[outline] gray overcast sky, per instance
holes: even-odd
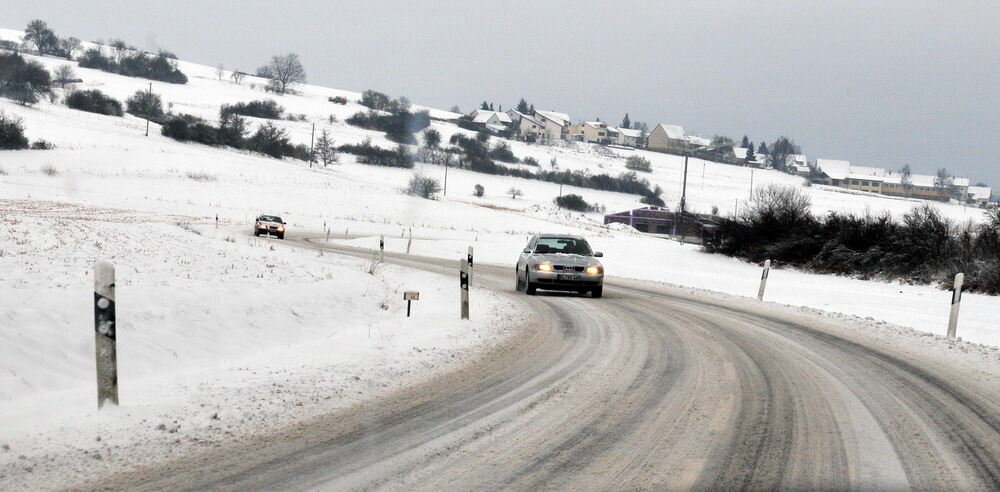
[[[675,123],[692,133],[771,140],[780,135],[791,136],[810,157],[846,158],[858,164],[898,168],[909,162],[917,172],[930,173],[941,167],[1000,188],[1000,102],[1000,1],[870,1],[762,2],[744,1],[558,2],[526,1],[479,2],[367,1],[104,1],[6,1],[0,13],[0,27],[21,28],[31,19],[44,18],[59,35],[84,39],[119,38],[146,49],[168,48],[187,60],[249,71],[264,63],[270,53],[299,52],[312,83],[353,90],[372,88],[444,109],[456,104],[468,112],[484,98],[511,108],[522,95],[538,108],[565,111],[577,120],[599,118],[617,123],[627,111],[634,121]]]

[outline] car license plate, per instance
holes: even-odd
[[[580,280],[581,276],[579,275],[558,274],[557,279],[560,280]]]

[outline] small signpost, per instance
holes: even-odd
[[[468,259],[462,259],[460,269],[460,280],[461,296],[460,300],[461,304],[461,319],[465,320],[469,319],[469,263]]]
[[[115,276],[114,267],[110,262],[102,261],[95,265],[95,289],[94,293],[95,311],[95,348],[98,397],[98,409],[102,408],[106,400],[110,400],[114,405],[119,405],[117,377],[116,335],[115,290]]]
[[[953,290],[952,291],[952,298],[950,315],[947,336],[949,338],[955,338],[957,333],[957,326],[959,311],[964,280],[964,273],[958,273],[955,277]]]
[[[419,296],[420,296],[419,292],[415,291],[405,291],[403,297],[407,302],[407,317],[410,317],[411,313],[411,305],[412,301],[419,300]]]
[[[771,260],[767,259],[764,263],[764,266],[757,298],[762,301],[764,295],[766,284],[768,277],[771,264]]]

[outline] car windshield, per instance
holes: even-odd
[[[563,237],[540,237],[533,251],[537,254],[561,254],[592,255],[592,251],[587,241],[581,238]]]
[[[280,217],[273,216],[269,216],[263,215],[265,216],[259,216],[258,221],[267,222],[278,222],[278,223],[282,222],[282,221]]]

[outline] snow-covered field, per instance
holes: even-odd
[[[443,168],[418,164],[416,171],[357,165],[349,154],[341,156],[342,164],[323,169],[227,149],[180,143],[161,136],[155,124],[145,138],[145,121],[128,115],[118,118],[80,112],[47,101],[28,108],[0,98],[0,110],[23,118],[29,138],[54,142],[56,150],[0,152],[0,266],[6,274],[0,279],[0,423],[0,481],[15,468],[65,466],[65,446],[101,463],[96,453],[132,455],[147,442],[194,444],[284,423],[290,406],[303,408],[297,415],[328,410],[428,375],[433,369],[467,359],[523,321],[499,294],[480,295],[472,322],[457,321],[455,279],[385,266],[368,276],[363,261],[306,251],[247,237],[250,220],[259,213],[281,214],[295,231],[371,233],[350,243],[372,248],[383,233],[389,250],[403,251],[412,228],[414,254],[458,259],[471,244],[480,262],[512,264],[529,233],[544,231],[586,234],[602,252],[609,275],[676,284],[745,296],[756,296],[760,267],[661,239],[602,226],[599,214],[568,213],[553,207],[558,185],[450,170],[447,196],[428,201],[399,193],[414,171],[443,178]],[[881,320],[933,334],[945,333],[950,294],[934,288],[774,270],[769,281],[766,300]],[[250,76],[241,86],[216,77],[214,68],[179,62],[191,81],[186,85],[152,84],[171,110],[216,119],[220,104],[270,97],[307,121],[279,121],[297,143],[308,143],[311,124],[330,131],[339,144],[371,138],[375,144],[390,145],[383,135],[328,120],[331,114],[342,120],[362,107],[328,103],[329,95],[358,99],[358,94],[304,84],[297,95],[264,95],[261,82]],[[94,404],[91,268],[98,259],[112,259],[118,267],[119,344],[122,408],[97,414]],[[627,155],[642,154],[653,162],[654,172],[643,176],[665,188],[664,198],[671,206],[680,196],[683,158],[642,151],[601,151],[589,144],[550,147],[513,142],[510,147],[518,157],[534,156],[546,169],[554,157],[560,168],[620,173]],[[749,169],[691,160],[687,197],[693,209],[731,211],[750,194]],[[958,334],[971,342],[1000,346],[1000,298],[966,294]],[[898,215],[921,202],[857,194],[817,186],[805,188],[817,210],[888,211]],[[76,67],[84,89],[97,88],[121,101],[149,82]],[[565,188],[613,211],[638,207],[638,196]],[[801,178],[757,169],[753,183],[801,184]],[[945,215],[960,220],[980,220],[981,210],[935,203]],[[422,291],[415,318],[406,319],[400,293],[411,288]],[[432,123],[445,137],[462,130],[443,122]],[[51,69],[67,61],[33,57]],[[525,194],[516,200],[504,194],[513,185]],[[93,444],[98,429],[116,437]],[[485,197],[471,196],[475,183],[485,186]],[[12,39],[21,33],[0,29],[0,38]]]

